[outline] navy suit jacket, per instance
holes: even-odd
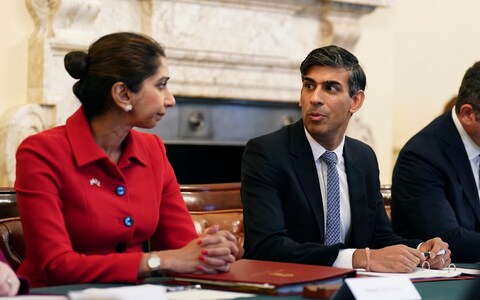
[[[452,253],[452,261],[466,262],[480,261],[480,202],[475,181],[467,154],[459,133],[454,124],[450,111],[437,118],[408,141],[401,151],[397,160],[392,177],[392,222],[394,230],[405,237],[427,239],[438,236],[448,243]]]
[[[378,163],[373,150],[367,145],[359,141],[346,137],[344,148],[345,166],[348,180],[351,209],[351,229],[347,244],[324,245],[325,232],[324,225],[324,215],[318,176],[312,151],[305,134],[302,120],[273,133],[253,139],[247,143],[243,157],[241,195],[243,204],[245,233],[245,258],[325,265],[332,265],[337,257],[339,249],[350,248],[379,248],[400,243],[415,247],[419,244],[420,240],[406,240],[394,234],[386,213],[380,189]]]

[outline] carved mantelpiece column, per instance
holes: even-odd
[[[29,65],[27,95],[28,102],[34,103],[49,104],[53,107],[60,106],[58,123],[65,120],[60,115],[71,110],[71,106],[64,108],[66,102],[64,98],[71,99],[71,85],[67,87],[63,85],[68,77],[63,68],[63,58],[67,51],[85,49],[94,35],[94,28],[95,20],[100,11],[100,0],[26,0],[27,7],[34,21],[35,29],[29,39]]]
[[[322,25],[322,44],[326,45],[333,44],[341,46],[352,51],[360,36],[361,30],[359,23],[359,19],[364,15],[370,13],[378,6],[387,4],[386,1],[357,1],[357,4],[353,1],[338,0],[336,1],[322,0],[323,4],[320,13]]]
[[[52,127],[63,122],[66,116],[71,113],[76,106],[71,90],[73,81],[68,79],[62,65],[64,53],[74,49],[84,49],[90,41],[93,30],[93,23],[100,10],[99,0],[25,0],[26,6],[34,22],[34,31],[29,38],[28,61],[27,104],[10,108],[0,119],[0,176],[0,186],[13,186],[15,175],[15,155],[16,149],[22,140],[30,135]],[[70,81],[68,86],[63,83]]]
[[[0,122],[0,135],[1,139],[0,146],[0,169],[3,175],[1,177],[1,186],[12,186],[15,178],[15,156],[16,150],[21,141],[30,135],[47,129],[54,124],[55,107],[49,105],[39,104],[28,104],[17,107],[13,107],[8,110]]]
[[[90,43],[105,34],[117,31],[134,31],[149,34],[165,45],[170,68],[172,93],[182,96],[272,101],[297,102],[299,89],[299,63],[311,49],[324,45],[334,43],[352,50],[361,32],[358,22],[359,18],[378,7],[391,4],[386,0],[194,0],[26,0],[26,4],[36,27],[29,39],[27,105],[11,108],[0,120],[0,185],[12,185],[14,178],[14,152],[21,140],[31,134],[64,123],[66,119],[79,105],[71,90],[74,80],[64,71],[63,58],[68,51],[86,49]]]

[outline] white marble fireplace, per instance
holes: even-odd
[[[63,57],[70,50],[87,48],[89,44],[104,34],[117,31],[134,31],[149,34],[165,46],[171,74],[170,86],[174,95],[182,97],[198,97],[212,99],[235,99],[271,102],[298,102],[300,84],[298,66],[309,51],[323,45],[336,44],[352,50],[360,35],[359,19],[379,6],[390,5],[390,0],[25,0],[35,25],[35,30],[29,38],[28,104],[12,108],[2,116],[0,123],[0,186],[13,186],[15,174],[15,151],[21,140],[31,134],[64,123],[66,119],[79,105],[71,90],[74,81],[64,70]],[[349,134],[360,138],[371,144],[376,140],[369,129],[369,124],[359,116],[354,119],[356,131]]]

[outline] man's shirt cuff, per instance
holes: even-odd
[[[338,254],[337,258],[333,264],[333,267],[343,268],[347,268],[352,269],[353,267],[352,261],[353,257],[353,253],[358,249],[354,249],[348,248],[350,249],[345,249],[339,250],[339,254]]]

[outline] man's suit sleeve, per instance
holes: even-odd
[[[245,227],[245,257],[253,259],[327,265],[332,265],[338,255],[339,249],[346,248],[344,244],[339,244],[331,246],[326,246],[316,242],[299,242],[290,237],[291,233],[287,231],[286,216],[292,223],[296,219],[307,218],[310,216],[294,215],[301,213],[302,209],[297,210],[285,209],[285,197],[295,197],[287,191],[292,187],[290,182],[293,170],[286,170],[289,163],[281,160],[288,160],[286,156],[278,155],[278,152],[285,153],[286,149],[275,149],[274,145],[269,144],[261,139],[253,139],[247,144],[244,153],[242,167],[242,197]],[[299,228],[298,230],[313,230],[310,228]]]
[[[420,238],[426,240],[438,236],[448,243],[452,253],[453,261],[471,262],[480,260],[480,233],[473,230],[468,230],[460,226],[457,217],[465,220],[475,220],[474,214],[467,203],[458,203],[464,201],[462,183],[458,181],[453,170],[448,168],[445,162],[441,163],[439,155],[430,152],[428,156],[415,151],[403,150],[398,159],[392,176],[392,222],[394,230],[405,237]],[[457,214],[451,205],[457,205]],[[460,215],[456,216],[461,209]]]
[[[349,184],[349,193],[352,217],[350,238],[347,243],[348,247],[360,248],[369,247],[373,249],[378,249],[393,245],[402,244],[410,247],[415,248],[423,241],[419,240],[407,240],[395,234],[392,229],[390,221],[385,211],[384,200],[380,192],[379,169],[377,159],[375,153],[371,147],[359,141],[351,139],[347,137],[345,143],[344,152],[345,162]]]

